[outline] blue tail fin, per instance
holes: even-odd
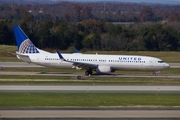
[[[19,53],[27,54],[30,53],[28,54],[35,53],[39,53],[38,49],[37,49],[27,36],[19,26],[13,26],[15,36],[16,40],[16,41],[18,48]]]
[[[74,52],[77,53],[79,53],[79,51],[75,48],[74,47]]]

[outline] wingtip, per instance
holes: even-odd
[[[74,47],[74,52],[77,53],[79,53],[79,51],[75,48]]]
[[[60,52],[57,50],[56,51],[60,59],[64,59]]]

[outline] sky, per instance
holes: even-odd
[[[167,4],[180,5],[180,0],[66,0],[69,1],[77,1],[86,2],[90,2],[105,1],[113,1],[122,2],[126,2],[141,3],[154,3],[163,4]],[[55,1],[57,0],[53,0]]]

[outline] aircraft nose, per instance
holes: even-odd
[[[165,68],[170,68],[170,65],[166,63],[164,65]]]

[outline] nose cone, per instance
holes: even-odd
[[[166,68],[170,68],[170,65],[166,63],[164,63],[164,67]]]

